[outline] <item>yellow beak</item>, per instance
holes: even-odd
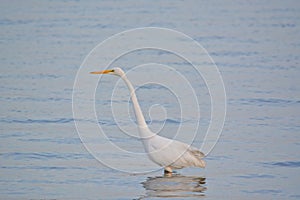
[[[90,72],[90,74],[105,74],[113,72],[115,70],[102,70],[104,71],[100,71]]]

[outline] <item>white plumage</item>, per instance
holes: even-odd
[[[152,161],[160,166],[164,167],[165,171],[171,173],[173,169],[179,169],[192,166],[195,167],[200,167],[204,168],[206,164],[202,159],[205,155],[197,149],[189,145],[179,141],[169,139],[158,135],[152,132],[148,127],[146,123],[138,102],[135,92],[134,88],[131,83],[126,76],[123,70],[119,68],[113,68],[115,69],[101,71],[97,72],[90,72],[93,74],[109,74],[116,75],[122,78],[128,87],[130,92],[134,110],[138,125],[140,137],[143,143],[145,150]]]

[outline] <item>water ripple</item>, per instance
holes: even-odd
[[[81,142],[82,141],[78,138],[46,138],[42,139],[19,139],[19,141],[30,142],[47,142],[59,144],[80,144]]]
[[[69,102],[73,101],[69,98],[52,97],[48,98],[44,98],[38,97],[39,98],[31,97],[0,97],[0,100],[3,101],[10,101],[23,102],[27,101],[25,102],[59,102],[63,101],[65,102]]]
[[[283,192],[280,190],[267,189],[263,189],[261,190],[256,190],[252,191],[244,190],[242,191],[246,193],[257,194],[275,194]]]
[[[280,162],[267,162],[262,164],[275,167],[286,167],[295,168],[300,167],[300,161],[282,161]]]
[[[1,169],[14,170],[47,170],[45,171],[56,170],[83,170],[87,169],[83,167],[64,166],[2,166],[0,167]]]
[[[179,124],[183,123],[183,120],[181,120],[166,118],[168,119],[162,120],[158,120],[146,121],[147,124],[157,124],[166,123],[175,124]]]
[[[300,100],[291,100],[285,99],[271,98],[267,99],[259,98],[250,98],[248,99],[240,99],[239,102],[243,105],[255,105],[262,106],[267,105],[282,106],[286,106],[298,104],[300,103]]]
[[[149,89],[149,90],[153,89],[166,90],[166,87],[164,86],[153,83],[154,84],[147,84],[140,87],[138,88],[141,89]]]
[[[276,178],[272,175],[264,174],[247,174],[249,175],[244,175],[236,176],[234,177],[241,178],[249,179],[258,178]]]
[[[89,154],[70,153],[51,153],[47,152],[39,153],[28,153],[14,152],[11,152],[7,153],[1,153],[0,156],[5,159],[22,160],[42,160],[59,159],[63,160],[86,159],[92,159],[92,156]]]
[[[75,120],[72,118],[61,118],[57,119],[22,119],[24,120],[20,119],[1,119],[0,122],[5,123],[18,123],[27,124],[40,123],[38,124],[43,123],[67,123],[72,122]]]

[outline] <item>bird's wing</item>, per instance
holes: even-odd
[[[172,165],[172,166],[176,168],[180,168],[190,166],[200,167],[204,168],[206,164],[204,160],[201,159],[205,157],[205,156],[206,155],[196,148],[190,146],[190,145],[183,143],[179,142],[181,147],[184,152],[179,158],[179,159],[175,161]]]
[[[199,150],[193,147],[190,147],[186,150],[195,156],[199,158],[200,158],[200,159],[205,157],[205,154]]]
[[[158,164],[162,166],[171,166],[175,168],[181,168],[189,166],[193,166],[204,167],[205,165],[205,161],[201,160],[205,155],[200,151],[196,148],[192,147],[189,145],[180,141],[172,140],[162,137],[158,137],[151,141],[152,142],[148,141],[148,149],[148,154],[151,160]]]

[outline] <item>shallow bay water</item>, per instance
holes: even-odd
[[[225,1],[174,1],[170,2],[100,1],[52,1],[3,1],[1,6],[0,23],[1,44],[0,105],[0,199],[7,199],[196,199],[201,198],[214,199],[300,199],[300,193],[297,184],[300,178],[300,125],[300,78],[299,58],[300,52],[300,4],[296,1]],[[72,92],[77,71],[87,54],[97,45],[112,35],[129,29],[149,26],[168,28],[183,32],[197,41],[205,48],[217,65],[223,78],[227,97],[227,116],[222,134],[216,146],[206,159],[207,165],[205,169],[188,168],[177,171],[173,177],[164,177],[161,170],[145,174],[124,173],[110,168],[97,161],[85,148],[76,130],[72,110]],[[137,90],[144,113],[150,110],[151,118],[147,114],[146,119],[154,130],[159,130],[164,123],[166,128],[161,134],[168,137],[173,137],[172,130],[176,130],[181,123],[190,128],[196,122],[187,118],[182,121],[179,117],[178,103],[174,95],[163,87],[158,87],[152,84],[141,87]],[[115,77],[103,77],[104,87],[98,86],[96,96],[96,107],[98,122],[111,140],[120,147],[128,151],[144,152],[140,141],[123,134],[117,127],[110,110],[106,105],[110,102],[111,90],[117,81]],[[199,79],[190,72],[183,72],[197,84],[201,114],[199,136],[204,135],[209,121],[210,105],[204,80]],[[162,54],[152,51],[131,53],[113,64],[137,64],[148,63]],[[190,69],[188,65],[177,57],[163,54],[160,60],[154,60],[182,69]],[[134,163],[119,163],[128,168],[149,169],[148,164],[136,159]],[[105,156],[113,163],[118,164],[118,155],[109,154],[110,149],[99,149],[99,154]],[[128,97],[125,90],[115,102],[116,107],[128,106]],[[166,122],[160,115],[161,107],[150,107],[157,104],[164,105],[168,113]],[[125,114],[120,119],[124,127],[130,130],[131,126]],[[201,137],[196,137],[194,146],[201,147]],[[103,69],[100,62],[95,68]],[[121,66],[128,70],[134,66]],[[180,134],[180,139],[184,141],[185,137]],[[157,76],[164,75],[154,71]]]

